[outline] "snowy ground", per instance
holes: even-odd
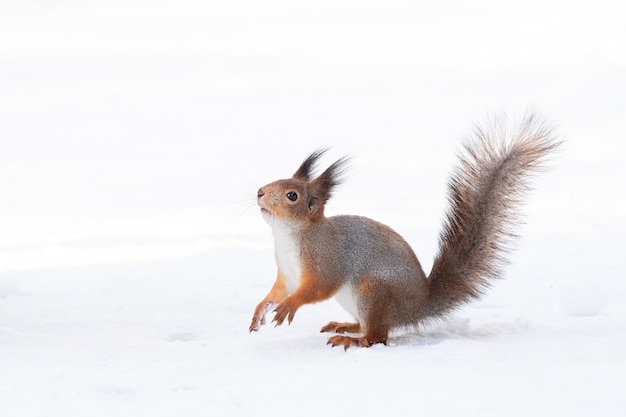
[[[0,403],[2,416],[273,415],[372,415],[621,416],[626,405],[626,278],[622,262],[626,229],[626,175],[621,144],[626,136],[626,32],[618,2],[503,1],[321,1],[308,4],[286,1],[64,1],[4,1],[0,6]],[[308,152],[320,146],[332,146],[328,160],[348,153],[355,156],[348,180],[330,203],[329,212],[367,215],[393,226],[412,244],[427,270],[432,262],[445,203],[445,184],[460,139],[478,122],[504,110],[515,119],[529,107],[551,120],[566,143],[550,170],[537,179],[517,252],[505,276],[484,299],[463,309],[448,320],[416,332],[395,334],[388,346],[351,350],[331,349],[318,329],[328,321],[350,319],[333,301],[301,308],[292,325],[247,334],[252,310],[269,289],[275,275],[270,232],[253,204],[257,186],[291,174]]]

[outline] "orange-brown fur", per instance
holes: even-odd
[[[283,275],[279,273],[277,278],[273,286],[267,295],[257,306],[254,312],[250,330],[257,330],[259,326],[265,324],[265,316],[268,310],[274,305],[280,303],[286,299],[289,294],[285,283],[285,279]]]
[[[301,278],[300,286],[286,299],[278,305],[274,311],[276,313],[273,320],[277,325],[281,325],[286,318],[290,324],[296,312],[302,305],[323,301],[333,296],[337,289],[337,284],[327,282],[320,280],[318,276],[311,274],[310,275],[305,273]]]

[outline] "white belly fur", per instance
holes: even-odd
[[[361,321],[359,316],[358,305],[357,299],[351,285],[346,284],[335,294],[335,298],[340,305],[347,311],[360,323]]]
[[[285,283],[290,294],[298,288],[302,271],[300,257],[300,247],[291,230],[288,226],[279,221],[275,221],[272,228],[275,244],[275,255],[278,268],[285,278]]]

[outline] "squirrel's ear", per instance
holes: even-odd
[[[347,168],[348,157],[343,157],[334,163],[329,167],[318,177],[313,180],[309,183],[309,195],[308,206],[310,213],[316,212],[320,207],[324,206],[326,202],[331,196],[333,188],[343,182],[343,176]]]
[[[296,172],[294,174],[292,178],[302,180],[307,182],[310,181],[312,173],[319,159],[328,149],[322,148],[317,150],[307,157],[303,162]]]

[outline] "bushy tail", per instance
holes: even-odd
[[[550,128],[534,115],[526,116],[516,133],[507,131],[503,120],[498,120],[487,129],[477,127],[471,140],[466,142],[459,156],[460,162],[449,183],[449,202],[450,206],[440,238],[439,252],[435,259],[429,278],[430,296],[428,316],[439,317],[462,304],[480,296],[483,290],[489,287],[491,280],[499,276],[507,261],[506,256],[510,249],[519,220],[518,208],[529,188],[529,177],[541,168],[547,156],[559,143],[554,139]]]

